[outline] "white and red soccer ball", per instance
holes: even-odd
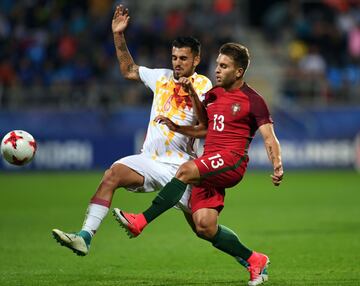
[[[21,130],[13,130],[5,135],[1,142],[1,153],[4,159],[11,164],[21,166],[26,164],[30,162],[33,158],[35,154],[37,147],[36,142],[32,135],[25,131]]]

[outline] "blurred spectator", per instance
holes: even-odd
[[[70,59],[71,59],[76,55],[77,51],[77,42],[74,36],[65,32],[60,38],[58,42],[58,53],[60,60],[65,61],[65,62]]]
[[[170,37],[176,37],[179,31],[183,30],[185,25],[185,16],[183,11],[174,9],[174,10],[169,11],[169,12],[166,17],[165,23],[166,29],[167,32]]]
[[[32,84],[35,78],[35,74],[36,70],[32,67],[30,60],[27,58],[22,58],[19,64],[18,72],[20,83],[24,86],[28,86]]]
[[[1,61],[0,66],[0,85],[9,86],[14,84],[16,80],[16,73],[14,69],[11,64],[11,62],[7,59],[5,59]]]
[[[324,58],[319,52],[319,48],[314,45],[309,48],[309,49],[308,53],[302,57],[300,61],[299,62],[299,67],[303,73],[307,74],[310,76],[322,76],[325,74],[326,70],[326,63]]]
[[[348,35],[348,39],[349,53],[353,60],[357,61],[358,62],[360,58],[360,18],[359,21],[356,25],[351,28]]]
[[[231,13],[233,11],[234,7],[234,0],[214,0],[214,11],[219,14],[223,15],[227,15]]]

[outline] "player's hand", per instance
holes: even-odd
[[[283,169],[282,165],[281,165],[274,167],[274,172],[272,176],[271,174],[272,181],[275,186],[279,186],[281,184],[283,177]]]
[[[176,124],[168,118],[162,115],[158,115],[154,120],[156,122],[165,125],[170,129],[168,130],[174,131],[174,132],[178,130],[179,126],[179,125]]]
[[[128,9],[123,7],[122,5],[118,5],[115,10],[112,22],[112,29],[113,33],[120,33],[124,32],[129,22],[130,16],[129,18],[129,13]]]
[[[182,86],[183,90],[191,96],[197,95],[196,94],[196,92],[192,84],[192,83],[191,79],[184,77],[180,77],[178,83]]]

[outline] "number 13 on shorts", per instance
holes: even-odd
[[[215,156],[209,157],[205,159],[201,159],[202,164],[204,164],[209,170],[209,168],[206,161],[209,161],[210,164],[213,169],[216,169],[224,165],[224,160],[222,159],[220,154],[216,154]]]
[[[202,182],[206,182],[213,186],[221,188],[228,188],[233,186],[237,184],[241,179],[246,169],[247,163],[246,156],[241,156],[233,151],[225,150],[206,154],[194,160],[194,161],[198,168],[200,175],[202,179]]]

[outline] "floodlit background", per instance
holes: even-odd
[[[21,1],[0,0],[0,138],[13,129],[27,130],[38,140],[38,151],[33,162],[25,167],[12,167],[0,158],[0,285],[84,285],[179,285],[247,285],[248,274],[227,255],[221,254],[208,243],[196,238],[177,211],[169,211],[147,228],[142,236],[130,241],[109,216],[105,219],[91,246],[90,256],[80,259],[64,248],[60,248],[51,237],[52,227],[74,232],[80,229],[87,205],[101,179],[102,173],[118,158],[139,152],[146,132],[152,95],[141,83],[127,81],[121,77],[114,49],[111,26],[114,7],[121,2],[107,0],[70,1],[25,0]],[[242,183],[226,193],[226,205],[219,221],[237,232],[245,244],[270,256],[271,262],[269,286],[280,285],[359,285],[360,235],[360,130],[360,4],[358,0],[276,1],[266,0],[128,0],[121,3],[130,9],[131,22],[125,34],[130,52],[137,64],[156,68],[171,67],[171,41],[179,35],[193,35],[202,42],[202,62],[197,71],[212,79],[219,46],[228,41],[240,42],[250,49],[251,64],[246,75],[246,81],[262,94],[268,103],[275,122],[275,129],[282,146],[285,175],[283,184],[278,188],[272,186],[269,175],[272,171],[260,137],[251,144],[249,169]],[[155,194],[139,195],[118,190],[112,206],[141,212],[149,203]]]

